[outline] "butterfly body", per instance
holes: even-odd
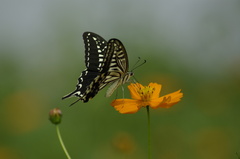
[[[128,72],[128,59],[126,51],[122,43],[117,39],[110,39],[108,42],[100,36],[94,33],[90,32],[85,32],[83,35],[85,46],[85,60],[86,68],[81,74],[78,80],[78,84],[76,86],[76,90],[63,97],[62,99],[68,98],[74,96],[79,97],[79,100],[82,100],[84,102],[88,102],[92,98],[102,89],[107,85],[111,83],[112,84],[107,91],[106,96],[109,97],[119,85],[123,84],[129,80],[129,79],[134,73]]]

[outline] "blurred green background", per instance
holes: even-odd
[[[78,78],[81,72],[85,68],[84,59],[84,47],[82,37],[82,33],[86,31],[92,31],[102,36],[107,40],[111,38],[118,38],[123,42],[129,55],[130,67],[134,65],[138,58],[146,59],[147,63],[134,71],[136,79],[146,86],[150,82],[156,82],[163,85],[162,95],[181,89],[185,95],[181,102],[169,109],[163,109],[151,110],[152,130],[152,150],[154,159],[237,159],[236,152],[240,153],[240,106],[239,102],[240,78],[240,1],[231,0],[227,1],[221,0],[164,0],[154,1],[124,0],[120,1],[102,0],[98,1],[86,0],[72,0],[68,1],[58,0],[49,1],[45,0],[0,0],[0,79],[0,159],[32,159],[55,158],[66,159],[57,139],[55,128],[48,120],[48,111],[57,106],[63,111],[63,120],[60,126],[63,138],[72,158],[85,159],[143,159],[147,158],[147,122],[146,109],[141,109],[137,114],[125,115],[120,114],[110,106],[110,102],[115,99],[116,93],[110,98],[104,98],[106,89],[102,90],[95,98],[87,103],[79,102],[73,106],[68,105],[77,99],[60,100],[62,96],[74,90]],[[121,89],[118,90],[118,98],[122,97]],[[125,89],[126,95],[129,90]]]

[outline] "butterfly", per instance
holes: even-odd
[[[89,101],[91,99],[102,89],[107,85],[111,84],[106,93],[106,97],[110,97],[117,88],[118,86],[127,82],[134,73],[128,71],[129,66],[127,53],[123,45],[120,40],[112,38],[108,42],[103,38],[99,35],[92,32],[83,32],[83,38],[85,46],[85,61],[86,69],[83,71],[78,79],[78,82],[74,91],[61,98],[64,99],[74,96],[80,98],[75,102],[70,105],[74,104],[80,100],[82,100],[84,103]]]

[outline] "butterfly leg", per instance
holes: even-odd
[[[124,89],[123,85],[121,85],[123,94],[123,100],[125,96],[124,95]]]

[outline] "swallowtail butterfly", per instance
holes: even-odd
[[[133,76],[133,72],[128,72],[128,68],[129,66],[127,53],[123,45],[120,40],[116,39],[110,39],[108,42],[98,35],[94,33],[90,32],[83,33],[83,37],[85,45],[85,61],[86,69],[83,71],[78,79],[78,82],[74,91],[61,98],[63,99],[75,96],[79,98],[75,103],[80,100],[87,102],[97,94],[99,90],[103,89],[107,85],[111,83],[111,85],[108,89],[106,93],[106,97],[111,96],[114,91],[119,85],[123,84],[128,81],[131,76]]]

